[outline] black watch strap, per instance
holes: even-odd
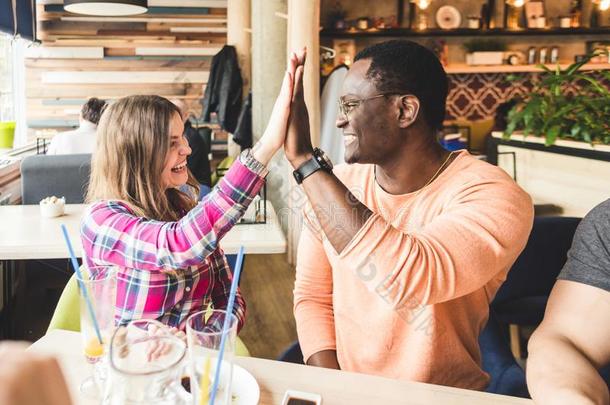
[[[301,184],[305,179],[317,171],[322,169],[322,167],[314,155],[313,157],[298,167],[293,173],[293,175],[297,183],[297,184]]]

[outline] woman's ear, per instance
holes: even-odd
[[[399,124],[399,128],[406,128],[412,125],[416,120],[418,116],[420,108],[420,103],[417,97],[410,95],[402,95],[404,96],[399,96],[398,100],[399,118],[398,116]]]

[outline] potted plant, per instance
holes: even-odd
[[[16,123],[13,121],[0,121],[0,149],[12,149],[14,140],[14,135]]]
[[[592,145],[597,144],[610,144],[610,92],[599,79],[590,73],[580,71],[581,67],[600,53],[589,53],[582,61],[574,63],[562,70],[558,65],[554,71],[543,65],[538,65],[544,72],[540,80],[527,98],[517,104],[509,111],[504,138],[508,139],[516,131],[520,131],[523,136],[533,135],[545,138],[545,145],[549,146],[554,144],[557,139],[567,139],[586,142]],[[579,90],[577,94],[565,94],[564,89],[567,84],[579,84]],[[606,71],[598,72],[606,81],[610,81],[610,72]]]
[[[467,53],[466,58],[466,63],[469,65],[502,65],[504,58],[504,52],[506,49],[506,44],[501,41],[494,39],[475,39],[468,41],[463,45]]]

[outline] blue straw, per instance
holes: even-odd
[[[84,279],[81,274],[79,266],[71,244],[67,229],[63,223],[61,226],[64,238],[69,251],[71,262],[74,270],[77,275],[77,281],[80,287],[87,305],[88,311],[92,319],[94,328],[99,342],[101,344],[103,344],[102,339],[97,320],[94,313],[92,304],[88,296],[87,291],[82,281]]]
[[[223,357],[226,340],[228,334],[229,322],[233,309],[242,266],[244,253],[244,247],[240,246],[237,258],[231,286],[226,315],[224,319],[219,355],[216,366],[213,386],[210,398],[209,404],[214,404],[219,381],[221,365]]]

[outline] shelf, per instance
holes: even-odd
[[[544,138],[540,137],[529,136],[524,138],[522,135],[512,135],[510,140],[506,140],[502,138],[502,132],[497,132],[493,131],[487,149],[488,163],[497,164],[498,154],[498,145],[503,145],[539,151],[596,160],[610,162],[610,145],[597,145],[594,147],[587,143],[561,139],[556,140],[555,144],[551,146],[545,146],[544,142]]]
[[[486,30],[462,28],[451,30],[432,29],[420,31],[403,28],[380,29],[360,30],[337,30],[325,29],[320,32],[321,37],[334,38],[346,38],[387,37],[457,37],[479,36],[481,35],[490,36],[541,36],[582,35],[610,35],[610,27],[603,27],[599,28],[560,28],[538,29],[521,29],[517,30],[497,29],[492,29]]]
[[[446,74],[466,74],[489,73],[532,73],[543,72],[543,70],[534,65],[476,65],[456,64],[452,64],[445,67]],[[579,70],[610,70],[610,63],[590,63],[585,65]],[[571,65],[569,63],[559,63],[560,69],[564,69]],[[556,69],[556,65],[552,64],[545,64],[549,69],[554,70]]]

